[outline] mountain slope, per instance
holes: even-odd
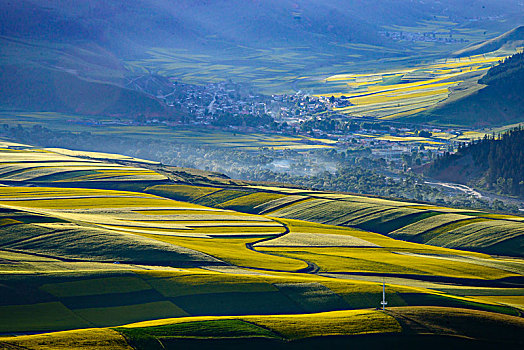
[[[434,2],[403,0],[374,0],[370,1],[338,0],[327,2],[319,0],[272,0],[260,1],[180,0],[175,2],[166,0],[138,0],[131,3],[125,0],[80,2],[69,0],[0,0],[0,5],[4,11],[0,15],[0,35],[37,40],[45,40],[76,45],[80,42],[91,42],[105,48],[120,58],[135,58],[152,48],[185,49],[191,62],[191,54],[213,54],[212,61],[218,61],[232,49],[239,46],[254,49],[283,48],[304,49],[304,53],[335,54],[340,60],[355,59],[347,55],[356,49],[347,44],[362,44],[373,45],[387,49],[361,50],[357,53],[365,58],[392,56],[388,49],[401,49],[396,54],[405,54],[404,49],[411,47],[411,43],[386,39],[379,32],[388,26],[417,26],[447,17],[455,25],[462,23],[473,30],[478,23],[495,25],[497,32],[510,29],[511,23],[523,18],[521,2],[515,0],[501,1],[491,0],[458,2],[450,0]],[[487,16],[510,20],[489,20]]]
[[[506,125],[521,122],[524,108],[524,86],[522,78],[524,74],[524,55],[520,53],[487,71],[486,78],[479,80],[480,84],[488,85],[464,97],[448,102],[444,102],[425,112],[418,115],[416,119],[439,124],[445,124],[479,127],[484,127],[494,125]]]
[[[497,37],[484,42],[478,43],[458,51],[454,53],[456,57],[464,57],[488,53],[502,49],[514,50],[518,47],[524,46],[524,26],[520,26]]]
[[[166,116],[166,109],[162,103],[149,95],[110,84],[93,81],[87,81],[67,72],[43,68],[14,65],[0,65],[0,106],[4,107],[37,111],[51,111],[92,115],[133,116],[143,115],[150,116]]]
[[[267,0],[263,1],[221,0],[139,0],[131,2],[123,0],[82,2],[70,0],[0,0],[0,44],[4,46],[0,62],[7,64],[37,64],[51,69],[73,72],[83,78],[125,86],[128,79],[148,73],[164,75],[191,84],[202,84],[229,79],[255,85],[261,92],[272,93],[299,90],[293,83],[300,76],[322,77],[343,71],[360,69],[373,70],[379,65],[393,65],[408,59],[413,63],[448,55],[462,46],[464,41],[495,36],[524,20],[522,5],[518,0],[499,1],[491,0],[458,2],[450,0],[435,2],[404,0],[336,0],[328,2],[319,0]],[[457,29],[457,40],[446,45],[425,41],[423,48],[418,40],[394,40],[385,36],[384,31],[406,31],[413,34],[422,31],[452,31]]]

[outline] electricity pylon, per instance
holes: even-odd
[[[381,302],[383,312],[384,310],[385,312],[385,307],[387,304],[387,302],[385,296],[385,282],[383,282],[383,294],[382,292],[383,298]]]

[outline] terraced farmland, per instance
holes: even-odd
[[[498,215],[470,210],[443,208],[369,197],[270,187],[257,186],[250,189],[253,193],[245,189],[228,190],[207,187],[206,191],[212,191],[215,199],[205,204],[219,208],[228,208],[266,215],[275,218],[297,219],[325,224],[352,227],[393,237],[398,239],[450,248],[455,248],[500,255],[522,256],[524,249],[524,223],[521,217],[506,215]],[[176,198],[177,194],[190,190],[190,186],[178,185],[171,187],[174,192],[166,195]],[[236,199],[221,198],[220,193],[235,193],[239,195]],[[193,201],[198,204],[199,199]]]
[[[352,104],[348,107],[334,108],[338,112],[355,116],[370,116],[385,120],[396,119],[416,114],[423,111],[448,98],[451,88],[458,86],[465,79],[469,79],[472,74],[481,73],[497,63],[503,58],[486,55],[480,55],[471,57],[442,60],[430,65],[388,72],[367,74],[340,74],[331,76],[325,79],[325,84],[333,84],[339,88],[341,82],[346,87],[341,91],[328,91],[317,96],[328,97],[333,96],[337,97],[344,96]]]
[[[0,149],[0,181],[7,182],[75,182],[98,181],[162,181],[168,178],[148,169],[129,167],[94,159],[84,159],[44,150],[32,149],[17,150],[16,149]],[[94,156],[98,158],[104,157],[104,155],[98,154],[97,155],[79,152],[75,154]]]
[[[421,315],[416,306],[437,306],[431,317],[443,319],[461,310],[460,317],[485,318],[497,328],[502,321],[520,330],[520,321],[524,266],[517,247],[522,241],[521,218],[470,211],[460,211],[376,198],[275,187],[232,185],[228,187],[147,181],[137,186],[134,180],[113,175],[101,187],[116,189],[96,189],[96,181],[90,182],[90,188],[64,187],[75,182],[48,181],[41,187],[36,178],[17,179],[0,188],[0,315],[14,315],[0,318],[0,333],[9,334],[67,331],[0,339],[0,346],[36,346],[46,344],[51,348],[150,348],[161,344],[165,349],[182,344],[205,346],[208,337],[224,337],[224,347],[246,339],[274,344],[309,344],[311,337],[319,337],[319,344],[330,337],[340,337],[341,344],[363,334],[413,334],[403,317],[403,313]],[[62,159],[68,155],[26,149],[9,151],[9,163],[18,164],[32,157],[41,162],[80,162],[95,172],[100,164],[108,164],[125,172],[129,167],[90,159]],[[389,312],[374,311],[381,298],[383,279],[386,284]],[[496,258],[480,252],[503,251],[514,258]],[[453,249],[458,244],[472,251]],[[117,189],[134,188],[136,192]]]

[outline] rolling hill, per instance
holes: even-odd
[[[166,107],[163,103],[151,96],[137,91],[123,88],[112,84],[82,79],[73,74],[61,70],[15,65],[0,65],[0,77],[3,87],[0,91],[0,107],[11,109],[38,111],[50,111],[80,114],[84,115],[133,116],[166,117],[168,113]]]
[[[520,346],[524,300],[524,265],[521,256],[522,218],[445,208],[368,197],[264,186],[235,182],[212,173],[184,171],[153,162],[116,155],[60,149],[42,149],[4,142],[0,151],[0,328],[0,348],[144,349],[181,347],[236,348],[248,342],[256,347],[311,348],[325,344],[376,346],[386,339],[412,349],[423,339],[446,345],[478,348],[479,344]],[[375,310],[383,290],[379,280],[385,280],[388,305],[386,312]],[[473,251],[512,255],[511,260]],[[193,179],[201,185],[187,184]],[[505,334],[503,340],[493,335]]]
[[[0,150],[3,161],[0,165],[0,181],[11,186],[23,185],[81,187],[116,190],[136,191],[174,200],[224,210],[232,210],[250,214],[267,215],[273,218],[296,219],[327,225],[350,227],[413,242],[449,248],[470,250],[482,253],[522,257],[522,247],[524,243],[524,225],[521,217],[492,214],[474,210],[442,208],[421,204],[361,196],[327,193],[302,189],[291,189],[234,181],[209,173],[186,171],[140,160],[128,159],[124,165],[114,163],[119,157],[87,152],[82,159],[74,156],[73,151],[48,149],[44,152],[29,148],[25,150]],[[149,232],[147,225],[130,225],[131,232]],[[96,196],[108,198],[116,194],[96,193]],[[267,224],[259,224],[268,227],[269,233],[279,229]],[[27,205],[38,208],[39,202],[30,201]],[[15,193],[22,189],[16,188],[6,193]],[[234,229],[230,228],[230,235],[237,235]],[[23,198],[13,198],[8,201],[20,200],[23,204]],[[129,215],[124,212],[120,221]],[[248,227],[239,226],[240,232]],[[116,224],[110,220],[107,225]],[[165,226],[173,230],[178,228]],[[130,196],[126,191],[123,196]],[[186,228],[180,227],[183,233]],[[507,138],[506,143],[513,139]],[[116,212],[111,215],[121,215]],[[99,222],[106,222],[99,218]]]

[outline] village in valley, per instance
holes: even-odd
[[[155,76],[150,76],[147,80],[149,84],[142,83],[142,89],[154,93],[170,107],[179,112],[175,117],[167,119],[153,118],[120,118],[108,120],[80,119],[69,120],[70,123],[81,123],[96,126],[161,126],[173,128],[198,128],[202,130],[231,132],[236,133],[257,133],[307,137],[307,143],[314,145],[325,145],[327,139],[330,148],[334,148],[340,151],[349,150],[363,150],[371,159],[383,159],[401,167],[412,166],[411,162],[404,160],[414,154],[418,165],[456,149],[459,145],[471,140],[472,132],[465,128],[441,128],[390,121],[382,121],[372,117],[343,114],[336,110],[351,105],[350,99],[345,96],[317,96],[303,93],[263,95],[255,93],[250,86],[229,81],[202,85],[187,84],[178,82],[156,81],[156,91],[152,90],[151,81],[155,81]]]

